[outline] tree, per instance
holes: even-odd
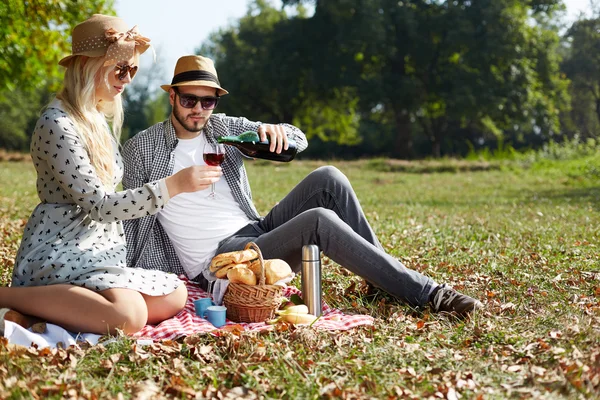
[[[366,143],[363,138],[380,141],[379,151],[397,158],[409,158],[415,155],[415,144],[427,143],[429,147],[423,154],[436,156],[464,150],[469,142],[484,145],[506,140],[523,145],[545,141],[560,130],[560,111],[568,108],[567,80],[560,76],[557,28],[550,23],[555,12],[563,8],[561,0],[466,0],[444,1],[414,0],[284,0],[284,5],[314,4],[315,12],[311,17],[288,17],[284,9],[276,10],[264,0],[256,0],[237,26],[220,31],[201,49],[216,59],[219,72],[227,87],[235,88],[235,96],[224,101],[225,109],[266,121],[296,121],[312,135],[322,140],[334,139],[342,144]]]
[[[321,63],[311,41],[318,40],[319,32],[309,32],[304,9],[300,6],[296,10],[296,16],[291,18],[282,10],[275,9],[266,0],[256,0],[250,3],[247,14],[236,25],[225,28],[214,34],[199,48],[198,53],[214,58],[221,83],[233,95],[223,97],[219,109],[233,115],[242,115],[250,119],[268,122],[300,123],[309,138],[317,136],[322,140],[344,143],[357,143],[358,118],[356,112],[357,98],[351,90],[343,87],[317,86],[314,69]]]
[[[597,137],[600,133],[600,18],[597,13],[595,18],[577,20],[566,33],[566,37],[569,42],[568,56],[561,66],[572,83],[571,91],[574,103],[571,113],[571,119],[574,123],[578,134],[584,137]]]
[[[78,23],[88,18],[94,13],[113,14],[113,0],[27,0],[5,0],[0,3],[0,72],[0,97],[17,88],[23,91],[39,88],[47,88],[55,89],[61,72],[57,63],[64,56],[70,53],[70,39],[71,29]]]
[[[541,24],[531,24],[530,17],[549,16],[563,7],[560,0],[518,1],[514,0],[446,1],[409,0],[400,2],[393,0],[315,0],[315,13],[311,20],[313,29],[321,34],[322,39],[316,43],[324,68],[338,68],[337,78],[331,79],[331,74],[315,73],[321,77],[327,77],[328,85],[356,87],[363,113],[389,114],[388,120],[394,123],[396,137],[393,156],[405,158],[413,155],[412,145],[415,134],[425,135],[431,142],[431,153],[439,157],[445,140],[457,141],[456,133],[460,131],[481,142],[490,134],[494,137],[506,134],[515,140],[523,136],[519,131],[553,133],[558,131],[558,113],[566,104],[566,81],[560,78],[557,53],[558,35]],[[303,0],[286,0],[283,4],[295,4]]]
[[[46,96],[40,91],[32,93],[26,93],[18,89],[14,89],[7,97],[0,97],[0,148],[24,151],[26,150],[29,142],[30,134],[39,115],[39,110],[42,106]]]
[[[18,150],[26,150],[33,125],[39,114],[39,109],[49,100],[50,94],[58,89],[63,68],[58,65],[59,59],[70,53],[70,37],[72,28],[95,13],[113,14],[113,0],[5,0],[0,3],[0,147]]]

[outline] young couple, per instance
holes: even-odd
[[[313,171],[263,218],[255,209],[241,153],[227,146],[225,160],[220,167],[206,165],[202,158],[204,142],[215,142],[217,137],[254,131],[271,142],[270,151],[280,152],[294,139],[300,152],[308,146],[304,133],[290,124],[268,124],[212,113],[227,90],[222,88],[212,61],[199,55],[179,58],[171,84],[161,86],[168,93],[172,109],[170,118],[136,135],[124,145],[122,162],[117,143],[123,120],[121,94],[138,70],[138,56],[148,48],[149,40],[118,18],[96,15],[75,27],[72,33],[72,54],[59,61],[66,69],[63,89],[47,107],[36,125],[31,144],[31,153],[37,174],[37,189],[41,202],[34,210],[26,226],[14,268],[12,286],[0,288],[0,329],[4,320],[32,321],[34,316],[77,332],[114,333],[119,329],[129,333],[176,315],[184,307],[188,293],[177,275],[184,274],[207,289],[215,278],[208,269],[211,258],[219,253],[242,249],[250,241],[257,243],[266,258],[284,258],[298,273],[303,244],[316,244],[330,258],[367,281],[411,305],[466,316],[481,307],[481,303],[408,268],[383,250],[364,214],[348,179],[335,167],[323,167]],[[211,184],[215,184],[219,202],[206,197]],[[124,191],[114,191],[122,178]]]

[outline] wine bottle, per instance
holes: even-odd
[[[271,152],[269,149],[270,143],[268,140],[264,141],[260,141],[259,135],[255,132],[249,131],[236,136],[226,136],[218,137],[217,141],[224,144],[234,146],[244,154],[249,157],[282,162],[288,162],[294,159],[294,158],[297,153],[297,146],[294,140],[288,139],[288,150],[283,149],[281,153]]]

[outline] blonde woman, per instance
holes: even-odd
[[[146,324],[155,324],[176,314],[184,307],[187,297],[185,285],[173,274],[125,267],[126,249],[122,220],[155,214],[174,196],[182,192],[202,190],[218,179],[221,173],[219,168],[201,174],[193,166],[169,178],[151,182],[138,188],[114,192],[123,173],[117,144],[123,118],[121,94],[138,70],[138,58],[149,46],[149,40],[137,33],[136,27],[129,30],[122,19],[97,14],[75,27],[72,33],[72,53],[58,63],[66,68],[63,88],[41,115],[32,137],[31,154],[37,174],[37,190],[41,202],[34,210],[26,226],[15,264],[11,287],[0,288],[0,329],[4,329],[4,319],[27,325],[31,320],[30,316],[45,320],[75,332],[114,333],[119,329],[127,333],[137,332]]]

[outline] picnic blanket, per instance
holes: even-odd
[[[188,290],[187,302],[183,310],[172,318],[164,321],[158,325],[147,325],[141,330],[131,336],[141,343],[147,343],[160,340],[174,339],[199,333],[218,334],[223,331],[234,329],[242,331],[262,331],[275,329],[275,327],[264,322],[258,323],[238,323],[227,320],[226,325],[218,329],[206,320],[196,316],[193,301],[203,297],[210,297],[210,294],[200,288],[197,284],[182,277]],[[65,347],[83,340],[95,345],[101,336],[88,333],[74,334],[56,325],[48,324],[46,333],[42,334],[35,333],[6,320],[5,335],[11,343],[29,346],[34,342],[39,348],[48,347],[57,347],[60,342]],[[373,317],[366,315],[345,314],[324,304],[323,309],[323,315],[311,327],[315,329],[330,330],[347,330],[360,326],[373,324]],[[284,289],[283,295],[288,298],[295,294],[302,295],[296,287],[289,286]]]
[[[219,331],[210,322],[196,315],[193,302],[202,297],[211,297],[208,293],[194,283],[182,278],[186,284],[188,291],[188,299],[185,308],[174,317],[155,326],[149,325],[131,336],[138,338],[158,340],[173,339],[198,333],[206,333]],[[324,303],[323,308],[323,315],[311,326],[316,329],[333,330],[346,330],[363,325],[373,325],[373,317],[366,315],[355,315],[345,314],[338,310],[333,309]],[[274,329],[274,326],[264,323],[238,323],[227,320],[227,324],[219,329],[230,329],[233,325],[243,331],[261,331]],[[288,286],[283,290],[283,295],[288,298],[295,294],[301,295],[300,291],[292,286]]]

